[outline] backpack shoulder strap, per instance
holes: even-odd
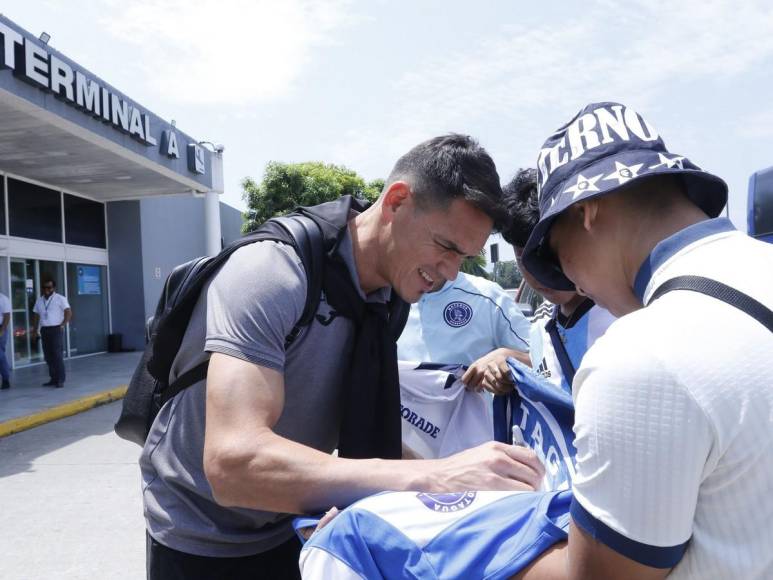
[[[240,239],[229,246],[203,266],[209,268],[214,273],[210,263],[214,261],[218,267],[237,249],[248,244],[268,240],[290,242],[298,253],[304,267],[307,279],[307,292],[305,305],[301,317],[285,339],[285,349],[296,339],[302,327],[311,323],[318,307],[321,295],[324,264],[324,254],[322,234],[315,222],[299,214],[274,218],[266,222],[259,231]],[[163,402],[167,401],[186,388],[206,378],[209,361],[207,360],[192,368],[181,375],[163,391]]]
[[[769,331],[773,333],[773,311],[755,299],[740,291],[715,280],[699,276],[686,275],[673,278],[665,282],[655,290],[648,304],[649,305],[664,294],[676,290],[689,290],[713,297],[726,303],[744,312],[765,326]]]
[[[304,310],[296,327],[305,326],[311,323],[318,307],[322,289],[324,265],[324,241],[319,227],[314,221],[302,215],[295,214],[274,219],[290,236],[305,268],[307,280],[307,295]]]
[[[558,307],[556,307],[554,313],[545,325],[545,329],[548,334],[555,353],[562,371],[563,375],[570,387],[572,386],[576,370],[570,358],[563,340],[558,330],[557,316],[558,314]]]

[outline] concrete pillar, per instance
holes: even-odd
[[[205,221],[206,251],[207,255],[216,255],[221,249],[221,228],[220,213],[219,194],[224,192],[223,165],[223,147],[216,147],[212,159],[211,167],[212,175],[212,190],[205,193]]]
[[[220,210],[219,194],[215,191],[208,191],[205,195],[205,248],[207,255],[216,255],[221,249],[221,233]]]

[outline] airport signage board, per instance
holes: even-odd
[[[152,125],[154,117],[141,107],[102,81],[22,31],[11,25],[10,21],[0,16],[0,68],[9,69],[15,77],[55,96],[66,103],[128,135],[149,147],[158,147],[161,154],[171,159],[180,159],[182,150],[186,153],[188,171],[204,176],[206,170],[203,148],[197,143],[188,143],[180,147],[178,133],[173,126],[161,131]]]

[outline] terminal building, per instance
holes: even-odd
[[[32,308],[41,291],[41,283],[52,278],[71,304],[73,317],[65,336],[65,356],[74,357],[104,352],[120,343],[125,350],[144,348],[144,322],[153,312],[166,276],[175,265],[200,255],[212,254],[241,234],[242,213],[218,201],[223,189],[222,160],[223,148],[199,141],[132,100],[128,96],[51,47],[46,34],[37,38],[0,14],[0,291],[11,298],[12,309],[7,353],[15,368],[43,362],[41,345],[31,340]]]

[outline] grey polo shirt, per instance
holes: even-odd
[[[274,431],[283,437],[328,453],[337,447],[341,409],[341,381],[347,370],[353,346],[353,323],[335,313],[322,296],[314,322],[304,329],[285,352],[284,340],[301,316],[305,302],[307,282],[301,261],[291,247],[275,242],[258,242],[237,250],[208,285],[197,304],[170,374],[171,380],[204,361],[215,351],[285,373],[285,405]],[[165,405],[155,420],[140,459],[142,475],[144,508],[148,531],[157,541],[176,550],[204,556],[235,557],[264,552],[287,540],[292,534],[289,514],[223,507],[215,503],[203,469],[206,381],[193,385]],[[359,289],[350,236],[347,231],[339,251]],[[385,287],[369,295],[366,300],[386,302],[391,290]]]

